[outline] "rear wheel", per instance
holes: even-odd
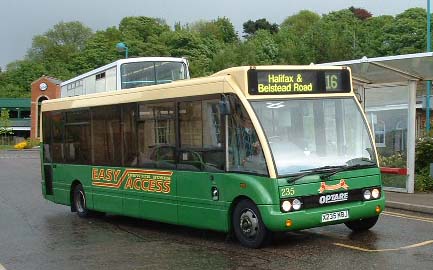
[[[235,236],[243,246],[251,248],[258,248],[262,246],[267,243],[270,238],[270,233],[265,226],[263,222],[259,211],[257,207],[254,203],[249,200],[241,200],[235,207],[233,211],[232,219],[232,223],[234,231]]]
[[[345,225],[350,229],[355,232],[357,232],[366,231],[370,229],[377,223],[379,216],[375,216],[375,217],[368,218],[352,221],[345,222]]]
[[[87,209],[86,204],[86,196],[83,188],[81,184],[79,184],[74,187],[73,195],[73,199],[74,207],[79,217],[80,217],[84,218],[89,216],[90,215],[90,211]]]

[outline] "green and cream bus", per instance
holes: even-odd
[[[291,231],[342,223],[354,231],[369,230],[377,221],[385,202],[375,146],[365,116],[352,89],[350,69],[342,67],[320,67],[311,66],[271,66],[239,67],[223,70],[209,77],[179,81],[167,84],[141,87],[124,91],[110,92],[45,101],[42,105],[42,191],[45,198],[56,203],[67,205],[81,217],[97,212],[109,213],[193,227],[233,233],[243,246],[257,248],[266,243],[271,233],[277,231]]]

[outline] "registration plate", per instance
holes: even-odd
[[[349,214],[348,210],[344,210],[340,211],[334,212],[322,214],[322,223],[327,222],[329,222],[339,220],[347,219],[349,218]]]

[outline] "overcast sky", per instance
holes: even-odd
[[[255,20],[260,18],[264,18],[273,23],[280,23],[287,17],[295,14],[301,10],[309,10],[320,14],[324,14],[352,6],[363,8],[371,12],[374,16],[383,15],[396,15],[411,7],[426,7],[427,0],[304,0],[300,1],[286,0],[173,0],[120,0],[116,1],[110,0],[0,0],[0,65],[3,69],[9,62],[22,59],[31,44],[33,36],[44,33],[60,21],[80,21],[94,30],[101,30],[111,26],[117,26],[122,18],[126,16],[145,16],[163,18],[172,27],[175,22],[190,23],[200,20],[210,20],[225,16],[229,18],[238,32],[242,35],[242,24],[249,19]]]

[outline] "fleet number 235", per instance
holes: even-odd
[[[284,187],[286,188],[282,188],[281,191],[281,197],[292,196],[295,194],[295,189],[292,187]]]

